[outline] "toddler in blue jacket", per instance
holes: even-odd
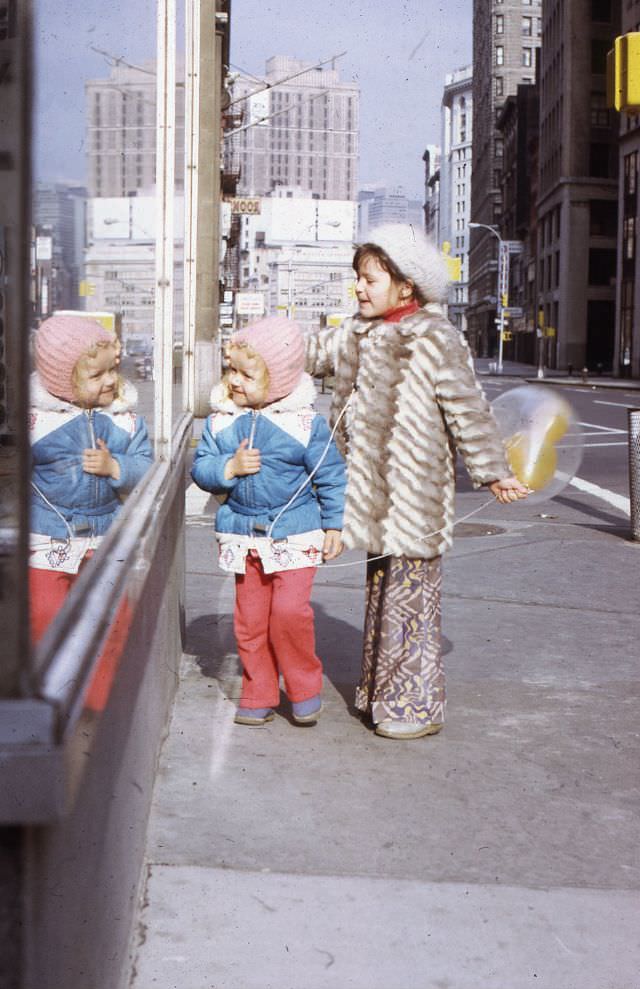
[[[37,642],[61,606],[86,559],[92,554],[121,506],[121,498],[143,477],[154,457],[144,421],[135,411],[136,390],[121,378],[118,371],[120,346],[116,338],[97,321],[83,316],[60,315],[44,320],[37,332],[35,343],[35,369],[31,382],[31,404],[29,420],[32,460],[31,524],[29,572],[32,640]]]
[[[212,394],[212,413],[208,419],[192,465],[193,480],[203,489],[227,497],[215,516],[220,568],[235,574],[236,590],[234,629],[243,670],[242,691],[235,722],[255,727],[273,719],[280,698],[279,677],[281,673],[296,724],[315,724],[321,710],[322,665],[315,652],[314,615],[309,599],[317,566],[342,552],[341,531],[346,481],[344,463],[330,435],[325,419],[314,411],[315,389],[312,379],[304,372],[304,341],[298,325],[286,319],[272,316],[233,334],[225,352],[229,369]]]

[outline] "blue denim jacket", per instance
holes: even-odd
[[[332,439],[325,419],[312,408],[316,390],[310,377],[304,375],[298,387],[288,396],[258,411],[239,408],[230,399],[226,399],[222,388],[215,389],[213,396],[214,412],[208,419],[194,458],[192,476],[197,485],[207,491],[228,496],[216,515],[216,532],[263,536],[269,533],[276,539],[320,529],[342,529],[346,475],[344,462]],[[261,468],[257,474],[225,480],[224,469],[244,438],[250,439],[252,447],[261,451]],[[316,466],[312,480],[299,492],[290,506],[281,512]]]
[[[153,452],[144,420],[132,411],[136,396],[135,388],[127,383],[123,396],[107,408],[86,410],[53,396],[44,390],[38,376],[34,374],[31,381],[32,405],[30,412],[30,430],[32,457],[31,531],[61,539],[71,536],[98,536],[106,532],[121,504],[121,496],[131,490],[145,474],[153,460]],[[120,468],[119,480],[85,473],[82,467],[83,450],[97,447],[97,439],[103,439]]]

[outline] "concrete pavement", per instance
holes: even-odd
[[[351,707],[359,663],[363,601],[363,562],[353,553],[339,560],[354,565],[320,570],[314,590],[319,652],[325,664],[325,712],[316,728],[295,728],[284,701],[273,724],[257,730],[233,726],[240,674],[232,634],[233,581],[216,570],[211,502],[201,502],[188,524],[187,654],[182,661],[182,681],[162,759],[149,830],[144,904],[140,914],[134,989],[590,989],[640,989],[639,718],[640,676],[638,670],[640,545],[628,542],[628,519],[588,494],[567,490],[551,501],[500,507],[461,481],[457,517],[483,509],[459,525],[444,571],[444,630],[449,702],[447,724],[441,735],[405,743],[377,738],[364,726]]]

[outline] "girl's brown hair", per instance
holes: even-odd
[[[383,270],[389,274],[393,282],[397,284],[410,284],[412,291],[412,297],[421,307],[426,304],[427,299],[411,279],[404,275],[398,267],[382,248],[372,243],[365,243],[357,247],[352,264],[354,270],[359,276],[359,269],[364,262],[371,258],[375,260]]]

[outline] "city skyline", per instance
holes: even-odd
[[[445,6],[436,0],[396,0],[391,4],[371,4],[367,9],[346,9],[336,0],[312,0],[300,8],[279,3],[260,4],[255,0],[234,0],[232,10],[231,65],[261,77],[266,59],[275,54],[291,55],[314,63],[347,50],[338,63],[343,79],[355,79],[361,87],[361,144],[360,184],[402,185],[410,197],[423,195],[423,152],[426,144],[439,142],[441,101],[446,74],[471,61],[472,0],[454,0]],[[97,0],[70,0],[62,9],[51,0],[41,0],[36,12],[36,55],[40,70],[36,85],[35,178],[46,181],[86,182],[84,81],[109,75],[108,59],[90,46],[139,65],[154,56],[155,43],[155,4],[149,0],[115,1],[107,14]],[[309,24],[322,24],[321,30],[309,32]]]

